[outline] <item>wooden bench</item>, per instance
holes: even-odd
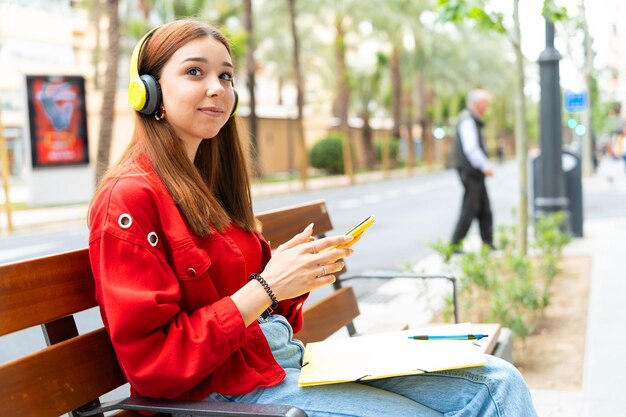
[[[209,416],[307,416],[301,409],[287,405],[258,405],[159,400],[140,398],[129,398],[100,406],[100,397],[126,384],[107,334],[103,327],[80,336],[73,315],[95,307],[94,286],[87,249],[74,251],[0,266],[0,337],[21,330],[41,325],[48,347],[0,365],[0,416],[55,417],[67,413],[74,417],[93,415],[104,417],[104,412],[122,409],[113,414],[118,417],[138,417],[138,409],[160,413],[190,413]],[[306,342],[321,340],[350,323],[359,313],[356,297],[351,287],[342,287],[318,301],[306,306],[304,312],[305,328],[295,336]],[[292,237],[294,228],[300,231],[311,222],[315,223],[315,234],[323,234],[333,229],[324,202],[315,203],[262,213],[257,216],[263,223],[264,234],[274,247]],[[496,343],[498,327],[492,327],[489,342]],[[485,352],[492,352],[493,346],[485,345]]]

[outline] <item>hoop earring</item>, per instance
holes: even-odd
[[[161,105],[160,110],[154,114],[154,118],[158,121],[161,121],[166,119],[166,111],[163,105]]]

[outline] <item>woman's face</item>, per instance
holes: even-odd
[[[183,141],[189,155],[192,159],[201,140],[215,137],[228,120],[234,105],[233,76],[233,67],[231,58],[225,46],[211,37],[203,37],[189,42],[172,55],[163,67],[160,79],[163,101],[167,116],[167,121]]]

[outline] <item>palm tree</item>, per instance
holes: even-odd
[[[94,24],[95,30],[95,48],[93,53],[94,75],[93,81],[94,89],[99,90],[101,86],[100,85],[100,76],[99,65],[101,53],[101,25],[100,27],[101,19],[101,0],[92,0],[92,16]]]
[[[262,177],[262,167],[260,161],[260,152],[258,142],[258,134],[255,91],[255,77],[256,65],[254,55],[256,49],[255,46],[254,23],[252,5],[252,0],[243,0],[243,6],[246,36],[246,63],[247,83],[249,94],[249,103],[250,113],[248,118],[249,126],[252,163],[252,175],[256,178]]]
[[[366,165],[368,169],[374,169],[376,162],[373,140],[373,132],[370,122],[372,110],[371,105],[379,100],[380,88],[383,72],[384,69],[388,67],[389,57],[382,52],[377,52],[376,57],[376,64],[374,69],[371,73],[361,70],[354,70],[353,82],[352,89],[357,100],[356,106],[357,112],[363,123],[362,132],[362,142],[365,155]]]
[[[107,64],[105,74],[102,106],[100,114],[101,118],[98,142],[98,148],[96,166],[96,183],[98,183],[108,168],[109,164],[112,133],[113,129],[115,112],[115,99],[117,87],[117,80],[119,56],[119,29],[118,0],[107,0],[106,7],[107,15],[109,23],[108,30],[108,47],[106,56]]]
[[[296,119],[299,142],[300,154],[300,178],[304,189],[307,189],[307,177],[308,161],[305,142],[303,120],[304,98],[304,83],[300,60],[300,46],[296,23],[296,0],[288,0],[291,32],[293,43],[293,62],[297,93],[297,119]]]
[[[405,124],[407,135],[406,139],[407,147],[407,167],[410,173],[413,165],[413,142],[412,133],[415,120],[415,110],[418,103],[414,103],[414,98],[417,85],[407,81],[415,79],[419,69],[415,58],[416,52],[411,53],[403,44],[407,35],[419,33],[420,15],[430,4],[430,0],[388,0],[383,10],[377,7],[368,10],[367,15],[380,35],[388,42],[392,50],[389,67],[390,87],[391,115],[393,122],[391,133],[392,137],[400,139],[401,135],[401,126]]]

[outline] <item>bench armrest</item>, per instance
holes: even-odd
[[[307,415],[304,411],[296,407],[284,405],[262,404],[222,403],[217,402],[197,401],[168,400],[139,397],[130,397],[122,400],[104,403],[100,406],[94,409],[87,411],[79,411],[78,414],[82,417],[86,417],[105,412],[116,410],[145,411],[160,413],[174,414],[179,413],[201,416],[242,417],[306,417]]]

